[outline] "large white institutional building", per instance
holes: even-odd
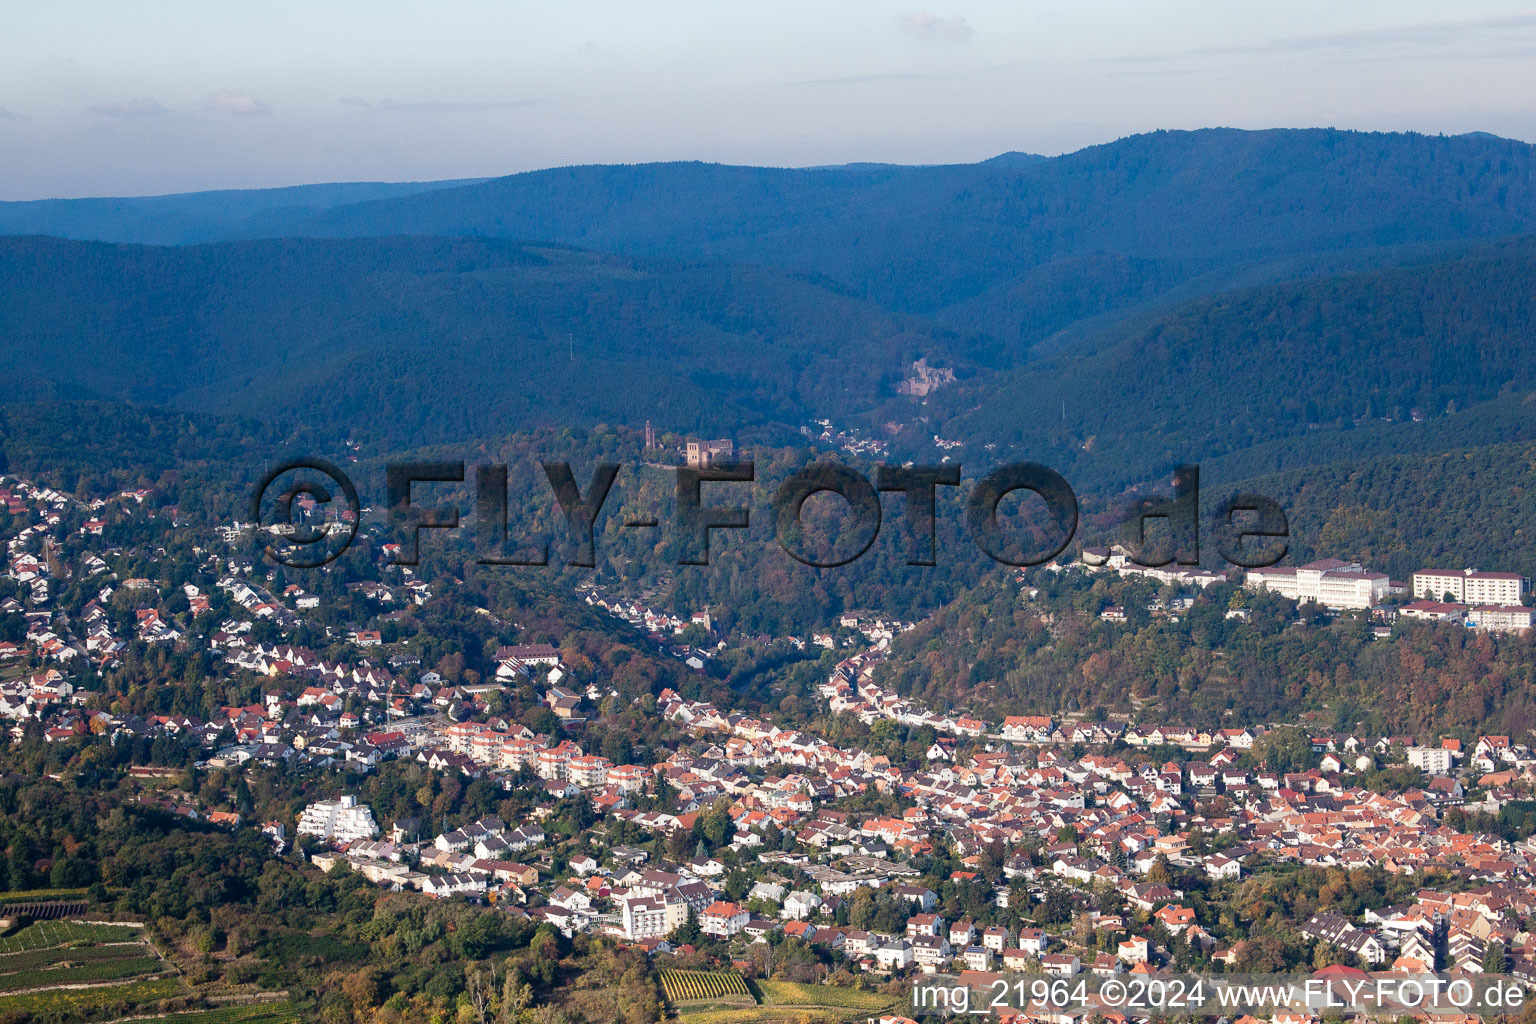
[[[1263,568],[1248,570],[1244,585],[1251,589],[1272,591],[1299,602],[1313,602],[1330,608],[1351,609],[1364,609],[1380,603],[1388,594],[1390,581],[1386,574],[1365,571],[1360,563],[1329,558],[1312,562],[1297,568]]]

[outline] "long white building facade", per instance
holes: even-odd
[[[1390,589],[1390,578],[1385,574],[1365,571],[1360,562],[1348,562],[1337,559],[1321,559],[1296,568],[1264,568],[1248,570],[1244,584],[1248,589],[1272,591],[1299,602],[1313,602],[1330,608],[1349,609],[1369,608],[1385,599]]]

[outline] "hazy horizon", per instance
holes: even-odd
[[[1242,8],[1194,0],[1164,6],[968,3],[927,6],[855,0],[835,8],[792,2],[764,9],[665,2],[640,8],[616,3],[524,7],[455,0],[422,15],[408,4],[269,5],[258,11],[210,8],[179,0],[148,19],[135,9],[95,2],[66,10],[38,6],[10,12],[0,60],[0,199],[136,196],[344,181],[421,181],[496,176],[554,166],[684,159],[751,165],[812,166],[852,162],[969,163],[1011,150],[1054,155],[1153,129],[1308,127],[1455,134],[1476,131],[1536,141],[1536,112],[1526,99],[1536,59],[1536,12],[1498,1],[1464,5],[1452,16],[1431,2],[1297,3],[1281,9]]]

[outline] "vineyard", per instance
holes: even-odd
[[[141,956],[106,958],[77,958],[72,950],[44,968],[35,968],[0,975],[0,992],[94,982],[119,981],[162,973],[168,969],[156,956]],[[0,970],[8,966],[0,962]]]
[[[10,993],[38,989],[59,989],[67,986],[132,980],[163,974],[171,970],[145,941],[142,929],[104,924],[49,920],[32,923],[0,941],[0,992]]]
[[[138,958],[144,955],[145,947],[138,943],[122,943],[98,946],[71,945],[66,952],[57,948],[36,948],[17,953],[0,954],[0,977],[20,972],[45,969],[59,964],[61,960],[73,965],[102,961]]]
[[[179,980],[172,978],[160,978],[84,989],[61,989],[0,996],[0,1015],[24,1013],[47,1019],[89,1016],[126,1016],[133,1008],[184,995],[187,991]]]
[[[895,1002],[893,997],[872,991],[826,985],[817,985],[779,981],[758,981],[758,985],[766,1004],[775,1006],[820,1007],[867,1011],[876,1016],[889,1011]]]
[[[45,919],[23,927],[0,939],[0,1020],[24,1016],[40,1020],[151,1018],[179,1024],[300,1024],[301,1016],[292,1003],[280,997],[255,1002],[241,1001],[197,1009],[185,982],[175,975],[176,967],[159,957],[144,928],[129,925]],[[226,995],[222,998],[247,999],[244,995]]]
[[[675,1007],[684,1006],[697,1007],[706,1005],[751,1007],[757,1004],[742,976],[735,972],[718,972],[675,970],[664,970],[659,973],[667,1001]]]
[[[0,955],[81,942],[139,942],[143,936],[142,929],[121,925],[95,924],[65,921],[41,921],[23,928],[15,933],[0,939]]]
[[[186,988],[180,979],[170,975],[175,969],[160,958],[148,940],[144,929],[123,925],[62,920],[39,920],[0,939],[0,1016],[23,1014],[46,1019],[92,1016],[122,1016],[139,1007],[186,995]]]

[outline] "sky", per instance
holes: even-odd
[[[397,181],[489,176],[565,164],[687,159],[787,166],[863,161],[970,162],[1013,149],[1052,155],[1158,128],[1318,126],[1450,134],[1478,130],[1536,142],[1536,10],[1506,3],[1337,0],[1261,4],[1183,0],[1116,2],[791,0],[479,2],[464,0],[233,4],[78,2],[9,5],[0,37],[0,199],[147,194],[353,180]]]

